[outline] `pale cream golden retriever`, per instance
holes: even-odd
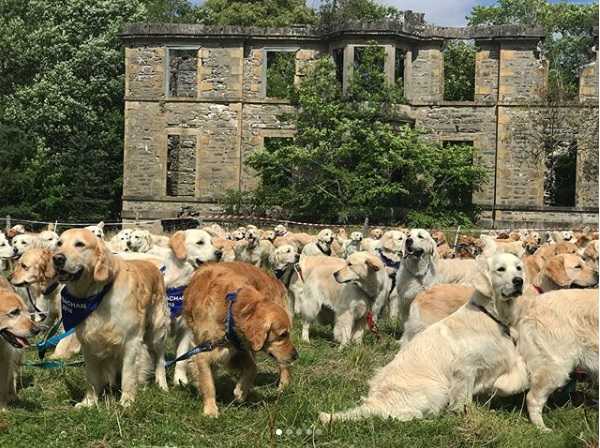
[[[322,229],[318,234],[316,240],[305,245],[301,252],[301,256],[320,256],[324,255],[328,256],[332,255],[332,249],[331,247],[335,237],[331,229]]]
[[[523,391],[528,385],[527,371],[507,327],[497,314],[496,308],[501,302],[507,310],[523,291],[523,267],[519,259],[509,254],[498,254],[486,260],[482,258],[482,270],[475,286],[476,291],[467,304],[445,319],[427,328],[402,348],[393,361],[378,371],[371,381],[368,397],[357,407],[348,411],[335,413],[320,413],[320,420],[324,423],[340,420],[357,420],[371,416],[388,417],[403,421],[437,415],[446,409],[460,409],[471,401],[474,395],[489,393],[509,395]]]
[[[24,301],[16,294],[6,289],[0,288],[0,411],[5,410],[8,403],[16,398],[16,377],[22,357],[22,349],[29,346],[28,338],[40,332],[40,328],[33,322]]]
[[[285,388],[290,382],[289,365],[299,356],[291,341],[290,333],[292,324],[286,309],[285,298],[285,289],[280,282],[254,266],[244,263],[234,262],[230,263],[209,264],[196,271],[189,286],[185,291],[184,314],[188,327],[192,330],[195,344],[211,342],[216,344],[214,350],[197,354],[191,359],[195,380],[204,400],[204,415],[217,416],[218,412],[212,369],[214,363],[225,363],[228,367],[240,371],[240,378],[233,392],[236,400],[244,401],[254,384],[257,371],[255,359],[255,353],[262,351],[272,356],[280,367],[280,389]],[[228,304],[228,293],[235,293],[235,300],[231,305],[232,330],[239,341],[237,345],[230,334],[225,341]]]
[[[554,391],[568,382],[570,373],[577,368],[587,371],[597,383],[598,379],[599,352],[598,343],[598,289],[577,289],[554,291],[537,296],[524,296],[519,299],[514,307],[502,306],[498,308],[500,317],[516,329],[519,335],[518,342],[518,351],[525,361],[530,378],[530,387],[526,399],[530,419],[540,430],[549,431],[542,418],[542,411],[549,395]]]
[[[297,299],[297,309],[303,320],[302,339],[309,343],[309,329],[312,322],[332,323],[334,338],[342,347],[351,342],[361,343],[366,324],[366,313],[372,310],[374,315],[378,314],[385,304],[389,296],[392,283],[380,258],[366,252],[355,252],[345,260],[333,257],[305,257],[301,259],[300,268],[304,278],[302,293]]]
[[[53,263],[59,280],[64,283],[66,292],[74,308],[92,297],[104,294],[97,307],[86,319],[76,325],[76,335],[81,344],[89,388],[84,399],[76,407],[94,406],[106,386],[114,385],[120,373],[121,379],[121,405],[126,406],[134,402],[140,374],[152,370],[157,383],[163,390],[167,389],[164,358],[165,343],[169,324],[168,312],[165,300],[165,288],[162,275],[152,262],[141,260],[123,260],[109,251],[104,242],[86,229],[69,229],[62,234],[57,244],[57,250],[53,256]],[[63,322],[65,319],[65,301],[63,296]],[[152,365],[146,365],[149,358]]]

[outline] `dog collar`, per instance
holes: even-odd
[[[378,252],[381,259],[386,267],[389,267],[395,269],[393,270],[397,270],[400,268],[401,262],[402,261],[395,261],[389,258],[384,255],[382,250],[381,249],[377,249],[377,253]]]
[[[59,284],[60,283],[56,282],[51,284],[41,293],[45,296],[51,294],[56,290]]]
[[[226,295],[226,299],[228,303],[226,318],[225,322],[226,330],[226,340],[232,343],[237,350],[244,351],[242,344],[235,330],[235,323],[232,309],[233,305],[237,299],[237,296],[241,288],[235,291],[231,292]]]
[[[516,345],[516,344],[510,333],[510,329],[509,326],[490,313],[486,308],[478,304],[474,304],[477,309],[485,314],[498,324],[501,328],[503,333],[504,334],[509,338],[510,338],[514,345]]]
[[[331,255],[331,247],[330,247],[326,250],[325,250],[321,247],[320,242],[316,242],[318,243],[316,244],[319,249],[324,255],[329,256]]]

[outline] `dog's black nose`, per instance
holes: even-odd
[[[523,286],[523,278],[521,277],[514,277],[512,281],[513,285],[520,288],[521,287]]]
[[[410,245],[411,247],[413,243],[413,239],[409,237],[409,238],[406,239],[406,245],[410,247]]]
[[[17,255],[16,254],[18,253],[18,249],[15,247],[13,247],[13,254]]]
[[[66,262],[66,257],[62,254],[58,253],[60,254],[56,254],[52,257],[55,267],[59,268],[59,269],[64,267]]]
[[[216,260],[221,260],[223,254],[222,250],[218,250],[217,248],[214,253],[216,258],[218,259]]]

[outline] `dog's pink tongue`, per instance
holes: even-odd
[[[27,339],[19,336],[15,336],[16,339],[19,344],[20,344],[21,348],[24,348],[29,346],[30,345]]]

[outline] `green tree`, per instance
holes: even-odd
[[[67,219],[97,219],[117,216],[120,210],[123,140],[123,99],[124,57],[118,35],[124,23],[143,20],[147,12],[142,1],[127,0],[73,0],[66,2],[55,0],[0,0],[0,99],[0,136],[4,160],[10,160],[11,170],[19,175],[2,177],[0,190],[14,192],[0,202],[0,213],[17,210],[24,216]]]
[[[323,25],[333,25],[351,21],[373,22],[387,19],[392,20],[400,18],[402,12],[395,7],[382,5],[372,0],[326,0],[321,3],[319,10],[319,22]]]
[[[472,43],[463,41],[451,41],[444,51],[444,99],[450,101],[474,101],[475,74],[475,61],[476,51],[475,47]]]
[[[315,11],[307,6],[305,0],[207,0],[196,12],[197,22],[209,25],[232,25],[266,27],[283,27],[295,24],[314,24],[317,18]]]
[[[331,222],[358,222],[368,215],[372,221],[383,222],[406,219],[417,224],[429,219],[437,219],[441,224],[465,223],[474,215],[469,196],[466,192],[475,188],[482,179],[482,170],[472,165],[472,148],[461,146],[443,148],[432,144],[409,126],[398,123],[393,104],[372,100],[372,94],[366,90],[362,96],[357,87],[363,79],[354,83],[355,92],[352,98],[343,96],[335,75],[335,66],[328,57],[315,62],[314,69],[296,92],[299,113],[297,117],[297,134],[293,142],[283,142],[255,152],[248,163],[260,175],[260,185],[252,195],[235,194],[229,205],[245,201],[256,210],[285,209],[292,218]],[[414,212],[406,217],[409,210]]]
[[[498,0],[497,4],[492,6],[476,6],[467,18],[470,25],[523,24],[527,25],[538,24],[544,26],[546,33],[544,47],[545,55],[549,61],[549,76],[551,95],[558,95],[573,98],[577,96],[580,67],[588,62],[590,55],[589,51],[593,45],[592,27],[598,26],[598,3],[590,4],[579,4],[563,2],[551,3],[545,0]]]

